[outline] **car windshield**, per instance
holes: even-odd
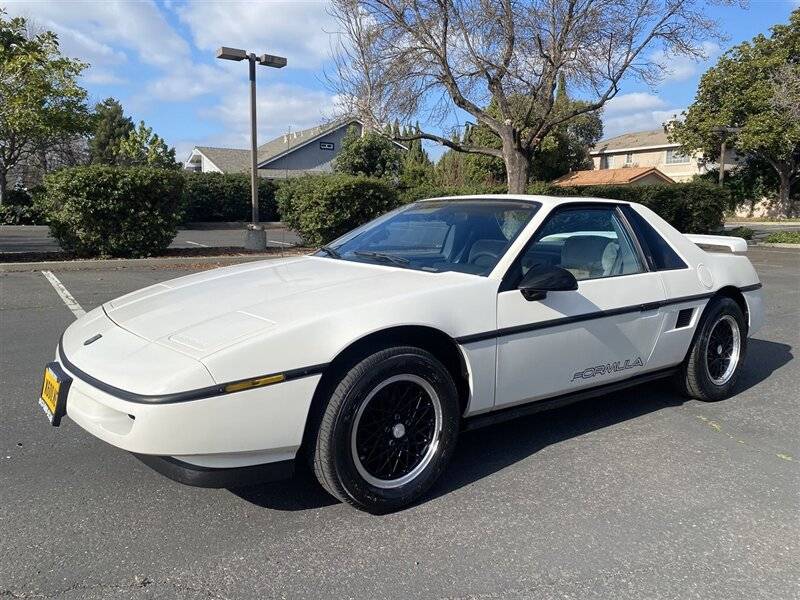
[[[401,208],[356,229],[321,249],[316,255],[337,259],[388,265],[432,272],[455,271],[484,276],[488,275],[520,232],[540,207],[539,203],[510,200],[477,199],[473,200],[438,200],[417,202]]]

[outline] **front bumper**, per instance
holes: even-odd
[[[157,460],[175,465],[187,465],[199,473],[173,477],[185,482],[213,479],[211,470],[239,468],[293,460],[301,443],[312,398],[321,374],[311,375],[269,386],[195,400],[170,403],[151,403],[120,398],[96,387],[82,378],[63,356],[57,361],[72,379],[67,398],[67,416],[89,433],[110,444],[138,455],[150,456],[145,462],[153,467]],[[165,467],[160,472],[177,470]]]
[[[242,487],[290,478],[294,472],[295,460],[287,460],[258,465],[228,468],[214,468],[197,466],[171,457],[157,456],[134,453],[134,456],[153,469],[163,475],[180,483],[196,487],[217,488],[231,488]]]

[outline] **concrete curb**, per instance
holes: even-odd
[[[111,259],[33,262],[0,263],[0,273],[25,272],[45,270],[60,271],[105,270],[118,270],[132,268],[162,268],[206,267],[210,268],[264,260],[277,260],[302,256],[302,253],[278,255],[274,254],[255,254],[228,256],[217,256],[203,257],[199,256],[179,257],[159,257],[136,259]]]
[[[780,248],[789,249],[800,250],[800,244],[780,243],[771,243],[761,242],[755,245],[758,247],[763,247]]]
[[[176,228],[180,230],[245,230],[250,222],[190,222]],[[276,222],[261,222],[258,224],[266,230],[277,229],[286,229],[286,227],[281,221]]]
[[[800,221],[726,221],[723,226],[740,227],[750,227],[754,226],[759,227],[795,227],[800,226]]]

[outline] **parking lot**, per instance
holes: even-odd
[[[800,368],[795,357],[800,339],[800,251],[754,248],[749,253],[763,281],[768,323],[750,342],[744,373],[733,398],[712,404],[683,400],[665,383],[651,384],[463,435],[450,468],[423,503],[393,515],[373,517],[332,501],[306,473],[292,480],[245,490],[212,490],[184,487],[154,472],[129,455],[90,436],[67,419],[59,429],[50,427],[36,402],[44,364],[51,360],[59,335],[75,316],[40,270],[0,274],[0,598],[464,598],[487,599],[558,598],[649,598],[787,599],[800,597]],[[52,270],[82,308],[88,310],[112,298],[145,285],[190,273],[192,269],[138,267],[112,270]]]
[[[49,230],[47,226],[0,226],[0,253],[35,252],[52,252],[60,250],[58,242],[49,236]],[[244,245],[245,231],[240,228],[220,228],[216,229],[180,229],[169,248],[237,247]],[[268,245],[277,247],[298,245],[301,240],[294,232],[283,227],[271,227],[266,229]]]

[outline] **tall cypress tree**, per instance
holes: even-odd
[[[115,98],[108,98],[96,105],[94,115],[94,130],[89,142],[91,160],[92,164],[101,164],[114,165],[119,163],[120,143],[133,131],[134,127],[131,118],[125,116],[121,105]]]

